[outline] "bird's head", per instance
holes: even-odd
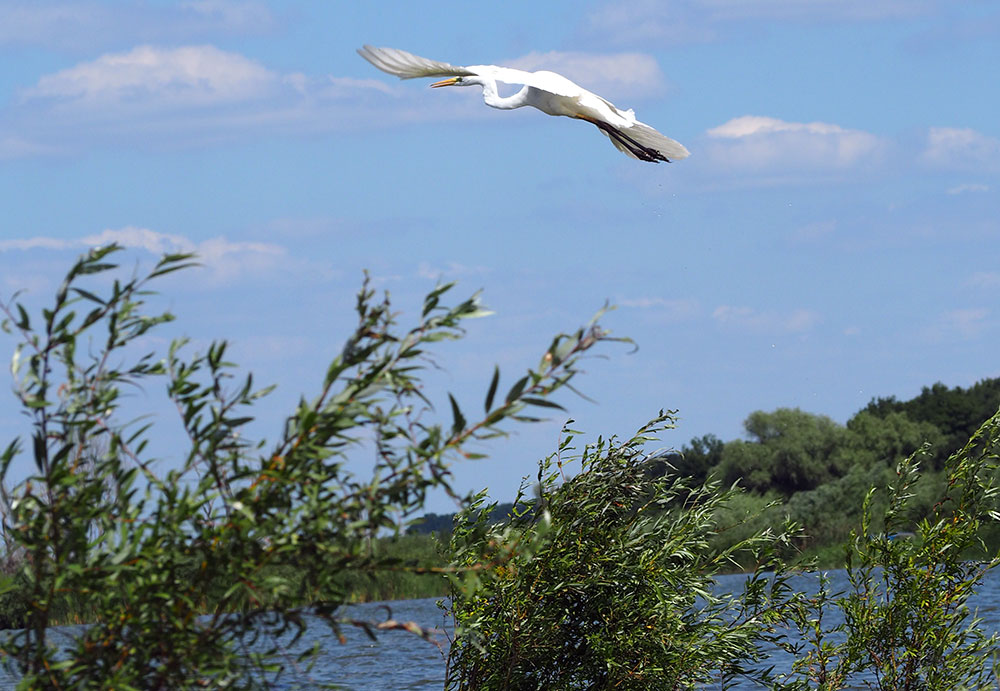
[[[449,86],[470,86],[479,83],[471,77],[465,76],[457,76],[433,83],[429,87],[434,88]]]

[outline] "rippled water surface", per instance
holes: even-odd
[[[393,631],[380,634],[378,642],[373,642],[359,630],[349,627],[343,629],[348,641],[342,646],[325,626],[319,623],[307,632],[295,650],[289,651],[291,660],[296,652],[318,643],[322,652],[311,670],[290,666],[289,672],[282,676],[275,688],[290,689],[308,688],[325,683],[338,683],[343,688],[357,691],[442,689],[445,671],[445,658],[442,650],[407,632]],[[992,571],[969,603],[983,619],[983,628],[989,633],[1000,629],[1000,571]],[[387,602],[393,618],[399,621],[415,621],[424,626],[441,628],[443,624],[442,614],[433,599]],[[387,616],[386,607],[378,602],[348,607],[347,617],[382,622]],[[720,591],[733,592],[742,589],[745,575],[720,576],[718,586]],[[791,658],[781,651],[776,651],[767,664],[774,664],[776,672],[789,669]],[[832,590],[836,592],[845,588],[847,584],[845,571],[829,572]],[[793,585],[802,590],[815,590],[817,578],[803,576]],[[0,689],[14,689],[16,680],[0,671]],[[831,608],[828,621],[833,626],[836,612]],[[757,687],[748,684],[734,688],[752,689]],[[74,629],[68,626],[64,632],[71,633]],[[448,643],[439,635],[443,647]]]

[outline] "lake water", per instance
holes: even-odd
[[[324,625],[318,625],[304,635],[300,645],[302,649],[319,643],[322,653],[312,670],[290,668],[276,687],[283,689],[306,689],[326,683],[338,683],[343,688],[357,691],[402,690],[439,690],[443,688],[445,669],[444,647],[448,646],[444,636],[439,636],[441,649],[407,632],[393,631],[380,633],[378,642],[373,642],[362,632],[351,627],[345,627],[346,644],[340,644]],[[357,619],[380,621],[386,618],[385,604],[391,608],[392,617],[398,621],[415,621],[426,627],[443,627],[443,618],[434,598],[358,605],[348,607],[348,616]],[[983,619],[983,627],[987,632],[1000,631],[1000,570],[991,571],[970,604]],[[741,591],[745,575],[735,574],[718,577],[718,589],[724,592]],[[775,664],[776,671],[787,670],[791,663],[790,656],[780,651],[776,651],[767,664]],[[843,589],[847,585],[845,571],[829,572],[833,593]],[[795,585],[797,589],[811,591],[816,587],[816,576],[801,576]],[[13,689],[17,681],[0,670],[0,689]],[[837,613],[831,608],[829,624],[838,623],[831,617]],[[754,689],[752,684],[732,688]],[[292,650],[289,659],[295,658]]]

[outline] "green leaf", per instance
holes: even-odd
[[[495,370],[491,382],[485,401],[485,412],[489,413],[492,407],[494,398],[499,381],[499,375],[500,375],[498,366],[495,366]]]
[[[104,272],[113,269],[117,268],[117,264],[109,263],[93,262],[95,263],[89,263],[81,267],[78,273],[81,274],[91,274]]]
[[[19,318],[15,325],[20,329],[27,331],[30,327],[30,320],[27,312],[22,304],[18,303],[16,307],[18,311]]]
[[[458,403],[450,392],[448,395],[452,410],[453,418],[452,434],[453,436],[458,434],[466,428],[466,420],[464,416],[461,412]]]
[[[529,381],[529,376],[524,376],[514,384],[514,385],[508,393],[505,400],[508,404],[518,398],[524,390]]]
[[[552,401],[543,398],[531,397],[525,397],[521,399],[521,401],[528,404],[543,407],[554,408],[560,410],[565,410],[564,407]]]

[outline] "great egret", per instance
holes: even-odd
[[[530,72],[491,65],[457,66],[420,57],[402,50],[365,45],[358,53],[377,68],[402,79],[442,76],[450,77],[429,86],[433,87],[478,85],[482,87],[485,105],[504,110],[532,106],[549,115],[570,117],[592,123],[609,138],[616,148],[633,158],[650,162],[678,160],[688,156],[689,152],[683,145],[637,120],[632,110],[621,110],[605,99],[584,89],[565,77],[549,71]],[[498,96],[497,82],[524,85],[516,94],[506,97]]]

